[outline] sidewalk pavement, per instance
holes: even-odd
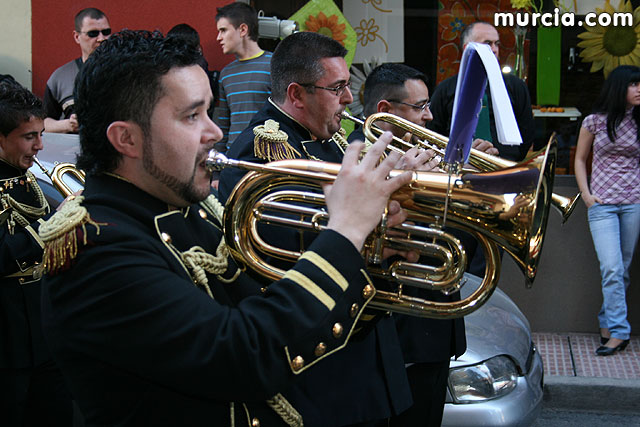
[[[544,392],[544,407],[574,410],[625,412],[640,413],[640,337],[633,335],[626,349],[611,356],[604,357],[595,355],[595,350],[600,344],[598,334],[570,333],[533,333],[533,340],[544,362],[545,383]]]

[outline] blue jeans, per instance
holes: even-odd
[[[640,204],[596,204],[588,208],[588,219],[594,245],[600,265],[602,283],[603,303],[598,316],[599,323],[601,328],[608,328],[612,337],[624,340],[629,339],[631,328],[627,319],[626,290],[630,283],[629,270],[640,231]]]

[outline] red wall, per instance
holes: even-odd
[[[71,60],[80,56],[80,49],[73,39],[73,20],[78,11],[87,7],[95,7],[103,11],[109,19],[113,32],[125,28],[167,31],[176,24],[187,23],[199,32],[205,56],[209,63],[209,69],[219,70],[235,58],[231,55],[223,55],[216,38],[217,34],[215,23],[216,8],[232,2],[232,0],[166,0],[162,1],[138,0],[95,0],[90,2],[82,0],[31,0],[32,8],[32,44],[33,92],[42,97],[49,76],[58,67]]]

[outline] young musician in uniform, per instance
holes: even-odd
[[[35,155],[43,148],[42,139],[44,112],[41,101],[25,88],[8,77],[0,81],[0,296],[0,388],[0,412],[5,425],[18,426],[69,426],[72,421],[71,399],[61,374],[53,362],[42,333],[40,305],[43,244],[37,233],[42,220],[49,215],[49,206],[34,176],[28,169],[33,165]]]

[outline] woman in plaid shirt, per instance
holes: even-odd
[[[627,319],[626,290],[629,285],[629,270],[640,231],[640,67],[624,65],[613,70],[607,79],[594,108],[594,113],[584,119],[579,135],[575,160],[576,178],[584,201],[587,207],[590,230],[599,261],[602,281],[603,305],[598,315],[602,344],[596,351],[597,355],[606,356],[622,350],[628,345],[631,329]],[[593,150],[592,172],[590,186],[588,181],[586,163],[590,150]]]

